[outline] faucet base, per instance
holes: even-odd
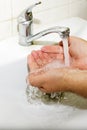
[[[28,43],[27,42],[27,38],[26,38],[22,36],[20,36],[19,39],[19,44],[23,46],[28,46],[32,45],[32,42]]]

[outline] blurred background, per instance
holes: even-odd
[[[79,17],[84,19],[87,20],[87,0],[39,0],[43,3],[42,4],[38,6],[33,9],[34,18],[38,19],[37,20],[35,24],[37,29],[38,28],[41,26],[46,25],[48,25],[54,23],[56,23],[65,19],[73,17]],[[38,2],[38,0],[0,0],[0,40],[6,39],[6,38],[17,35],[17,18],[21,11],[27,7],[33,4],[34,3]]]

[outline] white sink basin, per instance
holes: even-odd
[[[3,41],[0,44],[0,129],[41,129],[57,129],[57,130],[61,128],[64,129],[78,128],[83,129],[87,129],[87,100],[72,94],[67,95],[67,92],[66,94],[67,98],[68,99],[58,104],[50,105],[42,104],[44,105],[31,105],[27,101],[26,93],[26,89],[27,85],[26,84],[26,80],[25,80],[28,73],[27,70],[27,55],[33,50],[38,49],[42,46],[41,45],[37,45],[26,47],[20,46],[18,43],[18,39],[16,36],[15,38],[11,38]],[[72,18],[56,24],[55,25],[67,26],[70,27],[71,31],[71,35],[73,35],[78,36],[87,40],[87,21],[83,20],[79,18]],[[51,42],[55,39],[56,42],[58,40],[57,37],[53,38],[53,37],[48,36],[39,40],[43,40],[47,41],[48,38]]]

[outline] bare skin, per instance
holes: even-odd
[[[69,40],[69,49],[70,63],[70,67],[82,69],[87,69],[87,41],[84,40],[79,38],[74,37],[70,37]],[[34,50],[31,54],[34,58],[34,59],[37,64],[39,68],[49,63],[50,62],[54,61],[56,58],[59,62],[60,60],[63,64],[64,63],[64,59],[63,50],[62,42],[60,42],[58,46],[44,46],[41,50],[35,51]],[[32,68],[31,66],[30,68]]]
[[[87,70],[86,72],[87,66],[87,41],[83,40],[79,38],[74,37],[70,37],[69,40],[69,47],[70,63],[70,67],[68,68],[60,68],[50,69],[46,71],[44,69],[40,69],[43,67],[47,64],[53,62],[54,62],[55,59],[59,62],[61,63],[59,67],[61,67],[61,64],[64,64],[64,60],[63,49],[62,43],[61,43],[57,46],[46,46],[41,49],[42,50],[37,51],[33,51],[28,57],[28,63],[31,72],[34,71],[34,72],[28,76],[29,82],[30,80],[31,85],[36,86],[43,91],[51,93],[50,92],[68,91],[70,91],[76,93],[85,97],[87,97]],[[37,70],[41,70],[37,72],[35,72]]]

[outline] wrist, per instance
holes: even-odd
[[[66,84],[68,84],[66,85],[67,87],[66,88],[67,88],[67,91],[73,92],[76,93],[78,90],[80,85],[81,86],[81,82],[83,78],[83,76],[81,80],[81,72],[82,72],[81,70],[78,69],[71,69],[67,71],[67,76],[66,76],[66,79],[67,79]],[[68,86],[67,85],[68,85]]]
[[[71,91],[72,85],[73,87],[72,82],[72,76],[73,70],[72,70],[69,68],[61,68],[63,69],[58,69],[58,73],[61,73],[60,74],[60,78],[58,82],[58,90],[59,88],[60,86],[60,91]],[[60,71],[61,72],[59,72],[59,71]]]
[[[77,82],[77,78],[76,80],[77,75],[76,72],[77,74],[77,70],[67,68],[64,73],[63,76],[64,82],[63,80],[64,84],[64,88],[63,86],[64,90],[65,91],[70,92],[74,91],[74,87],[75,89]]]

